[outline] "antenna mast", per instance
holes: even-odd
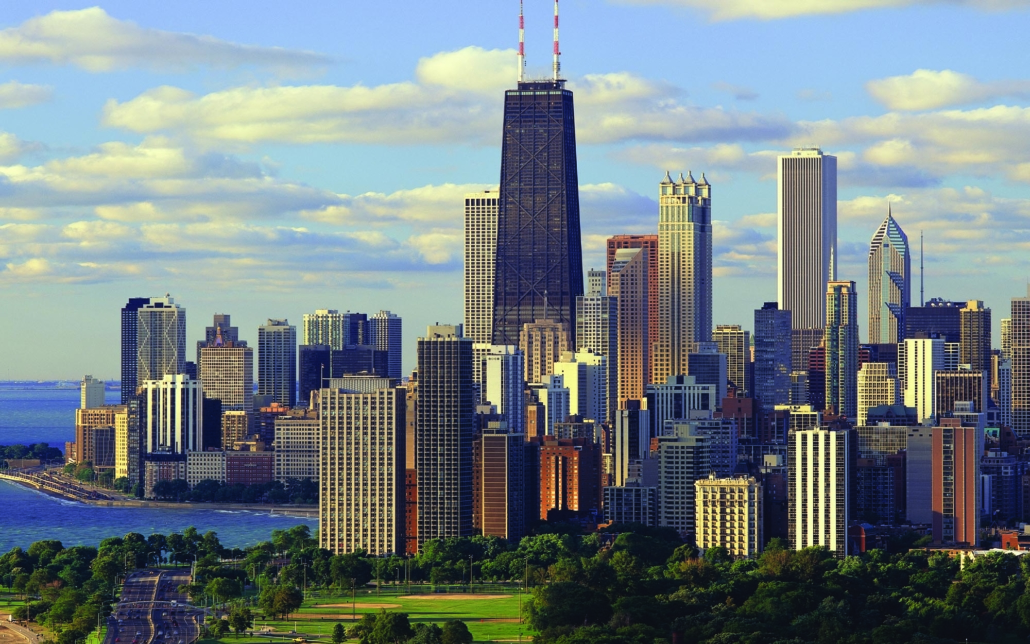
[[[518,83],[524,82],[525,55],[524,50],[524,26],[523,1],[520,0],[519,29],[518,67]]]
[[[923,242],[923,232],[921,229],[920,234],[920,305],[921,307],[925,306],[924,293],[924,275]]]
[[[560,71],[560,65],[559,58],[560,54],[559,41],[559,9],[558,0],[555,0],[554,11],[554,40],[553,63],[553,79],[556,83],[559,79]]]

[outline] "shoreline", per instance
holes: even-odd
[[[204,503],[181,503],[161,501],[133,500],[88,499],[40,485],[32,480],[6,473],[0,473],[0,481],[5,481],[59,499],[100,507],[114,507],[168,509],[246,511],[266,513],[272,515],[306,519],[318,518],[318,507],[304,508],[262,504]]]

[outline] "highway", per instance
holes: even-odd
[[[190,605],[186,596],[178,592],[178,586],[189,583],[190,577],[188,570],[142,570],[130,574],[125,582],[118,606],[108,620],[108,631],[104,644],[192,644],[199,639],[203,611]]]

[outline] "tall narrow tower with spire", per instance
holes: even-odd
[[[681,173],[675,182],[668,172],[659,187],[658,276],[659,280],[658,305],[660,321],[652,368],[652,382],[664,383],[669,376],[688,374],[688,357],[700,342],[710,342],[712,334],[712,249],[711,186],[703,174],[698,182],[688,170],[686,179]]]
[[[523,20],[520,11],[520,38],[518,80],[516,89],[506,91],[505,98],[494,280],[492,337],[495,345],[517,345],[523,324],[545,319],[562,323],[570,334],[571,346],[575,346],[576,298],[583,294],[583,280],[573,95],[560,77],[558,33],[558,4],[556,0],[553,78],[545,80],[524,80]]]
[[[893,217],[888,203],[888,214],[872,237],[868,261],[869,290],[868,297],[868,343],[894,344],[905,340],[905,310],[911,306],[911,255],[907,236]]]

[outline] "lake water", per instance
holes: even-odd
[[[318,519],[271,516],[266,513],[243,511],[223,511],[186,507],[180,509],[130,508],[98,507],[57,499],[12,483],[0,481],[0,555],[15,546],[26,548],[35,540],[58,539],[65,545],[98,545],[104,538],[136,532],[146,535],[157,533],[167,534],[193,526],[202,533],[213,529],[226,547],[243,547],[270,539],[272,530],[289,528],[299,524],[307,524],[315,535],[318,528]],[[0,445],[46,442],[63,450],[64,442],[74,440],[74,411],[79,402],[79,390],[48,388],[17,389],[0,384]],[[120,392],[108,391],[108,404],[119,404]]]

